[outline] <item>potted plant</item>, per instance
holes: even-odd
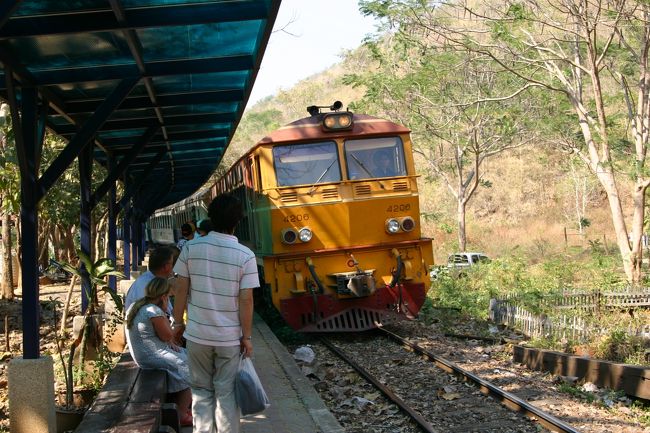
[[[53,313],[53,319],[54,333],[56,348],[62,368],[65,385],[65,404],[61,406],[57,404],[56,411],[56,423],[57,433],[59,433],[75,429],[80,422],[86,409],[74,404],[72,380],[72,369],[68,370],[64,357],[63,342],[61,337],[58,332],[57,321],[57,306],[61,305],[61,302],[53,298],[49,298],[48,307],[52,309]]]
[[[114,260],[106,258],[99,259],[93,263],[87,255],[80,251],[78,251],[79,267],[75,267],[68,263],[62,265],[65,270],[78,277],[82,282],[85,273],[88,277],[90,283],[86,293],[89,305],[83,315],[81,331],[69,347],[69,351],[66,362],[63,355],[63,344],[55,330],[56,344],[63,370],[66,388],[64,411],[79,411],[74,402],[74,383],[73,372],[74,356],[79,347],[79,371],[84,371],[88,346],[91,341],[98,350],[102,342],[102,336],[96,316],[99,308],[98,295],[100,291],[110,295],[118,311],[123,311],[123,305],[121,297],[116,293],[110,290],[105,279],[108,276],[125,277],[122,273],[116,270]]]

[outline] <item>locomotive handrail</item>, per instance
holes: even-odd
[[[305,261],[307,262],[308,268],[318,287],[321,292],[325,292],[325,289],[322,283],[316,273],[315,270],[312,259],[310,257],[306,257]]]
[[[306,257],[305,260],[308,266],[310,273],[314,279],[316,284],[318,287],[321,293],[325,293],[325,289],[323,285],[315,271],[315,268],[312,261],[311,257]],[[318,315],[318,298],[315,292],[310,288],[311,293],[313,298],[313,321],[316,322]]]
[[[393,275],[393,279],[391,281],[389,285],[390,288],[393,288],[397,283],[402,272],[403,268],[403,262],[401,256],[401,255],[397,249],[393,248],[391,252],[396,259],[397,263],[397,266],[396,271]]]

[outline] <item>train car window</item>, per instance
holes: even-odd
[[[344,145],[347,169],[347,174],[349,179],[361,179],[378,178],[398,176],[405,176],[407,173],[404,156],[403,143],[399,137],[381,137],[381,138],[346,140]]]
[[[278,146],[273,148],[273,155],[277,186],[309,185],[341,181],[341,174],[336,144],[334,141]]]
[[[263,186],[262,185],[261,164],[260,163],[259,156],[255,156],[255,160],[254,164],[255,170],[255,176],[256,190],[262,190]]]
[[[246,160],[246,165],[243,167],[244,171],[244,184],[247,188],[252,189],[256,188],[255,187],[255,186],[253,178],[253,174],[254,162],[252,158],[250,158]]]

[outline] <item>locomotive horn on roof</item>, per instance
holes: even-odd
[[[320,114],[322,108],[327,108],[331,111],[339,111],[342,107],[342,102],[340,101],[336,101],[330,106],[319,106],[315,105],[309,106],[307,108],[308,113],[312,116],[316,116],[316,115]]]

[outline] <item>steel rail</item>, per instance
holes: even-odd
[[[390,338],[403,344],[411,348],[418,353],[427,357],[437,366],[449,373],[459,375],[470,380],[478,385],[480,390],[484,394],[489,394],[499,399],[503,405],[514,411],[521,412],[533,419],[544,427],[552,431],[564,433],[580,433],[579,431],[555,417],[549,414],[544,412],[514,395],[477,376],[470,372],[463,369],[454,363],[438,356],[392,332],[382,328],[377,329]]]
[[[423,417],[400,398],[392,392],[392,390],[381,383],[371,374],[357,363],[351,359],[324,337],[321,337],[320,340],[325,346],[351,366],[360,374],[377,388],[388,398],[411,417],[421,427],[427,432],[432,433],[438,433],[431,424],[426,421]]]

